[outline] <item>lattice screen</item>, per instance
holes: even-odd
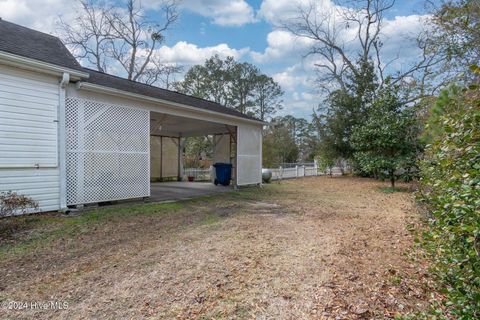
[[[102,103],[94,101],[72,98],[67,98],[66,103],[66,133],[67,201],[68,205],[91,203],[150,196],[149,157],[150,120],[148,111],[129,107]]]

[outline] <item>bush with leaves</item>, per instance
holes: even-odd
[[[410,172],[411,168],[415,166],[416,159],[421,147],[418,138],[420,129],[414,108],[406,105],[399,96],[398,88],[391,86],[382,90],[369,109],[367,118],[365,122],[353,128],[351,139],[351,143],[354,150],[354,159],[356,163],[364,173],[382,178],[384,176],[388,177],[393,188],[400,171],[406,172]]]
[[[13,215],[18,214],[23,214],[28,213],[29,209],[38,210],[38,203],[31,198],[24,195],[20,195],[15,192],[8,191],[6,192],[0,192],[0,217],[4,217]]]
[[[421,163],[420,196],[429,212],[429,227],[424,236],[426,246],[434,263],[433,270],[443,284],[448,306],[453,317],[460,319],[480,319],[480,90],[473,85],[470,89],[461,91],[457,90],[443,91],[432,110],[435,110],[427,129],[431,131],[431,143],[427,146],[424,159]]]
[[[322,172],[331,176],[333,175],[333,168],[338,160],[336,156],[337,155],[332,144],[327,143],[326,141],[323,141],[318,144],[316,151],[317,155],[314,159],[317,161],[318,169]]]

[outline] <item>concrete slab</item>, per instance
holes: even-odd
[[[151,194],[150,201],[156,202],[157,201],[176,200],[183,199],[192,198],[205,195],[229,191],[233,190],[233,186],[215,186],[214,184],[207,182],[160,182],[156,183],[151,183]]]

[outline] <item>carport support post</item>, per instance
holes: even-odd
[[[182,181],[183,177],[183,145],[185,140],[180,136],[179,135],[178,142],[178,174],[177,179],[178,181]]]
[[[232,164],[235,168],[234,185],[234,189],[238,189],[239,185],[238,184],[238,126],[235,126],[235,130],[233,132],[234,136],[233,137],[233,141],[235,142],[235,157],[233,158],[235,162],[236,163]],[[232,132],[229,134],[232,136]],[[231,138],[232,140],[232,137],[229,138]]]
[[[163,136],[160,136],[160,181],[163,181]]]

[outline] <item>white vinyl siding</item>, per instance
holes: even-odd
[[[60,180],[58,164],[58,125],[57,118],[59,102],[59,91],[58,78],[0,65],[0,191],[13,191],[30,197],[39,202],[40,211],[58,210],[60,206]]]
[[[0,67],[0,168],[32,168],[36,166],[53,168],[58,166],[58,158],[57,145],[58,141],[57,132],[58,128],[57,117],[57,110],[59,102],[59,88],[54,78],[41,76],[4,67]]]
[[[59,209],[59,170],[56,168],[42,168],[38,169],[0,169],[0,191],[14,191],[20,194],[28,196],[39,202],[40,211],[51,211]]]

